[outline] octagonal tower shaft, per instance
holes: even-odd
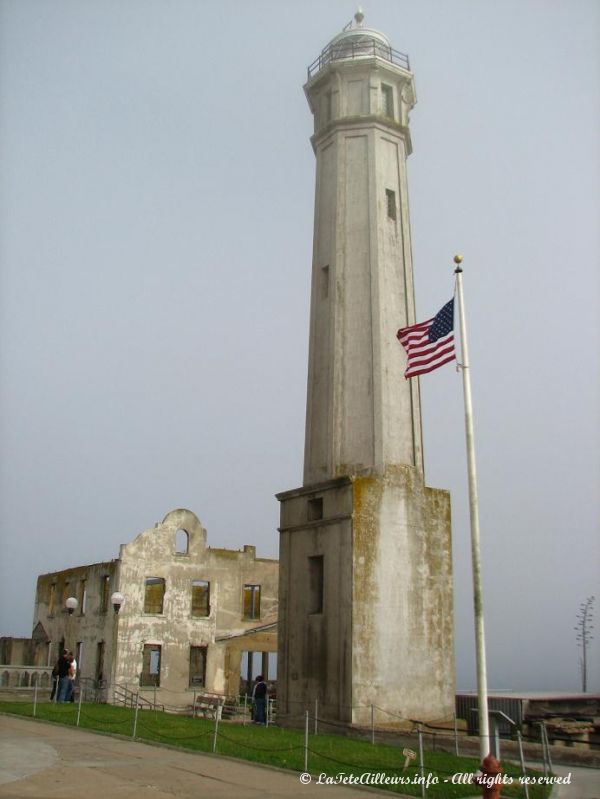
[[[310,70],[305,90],[314,119],[313,147],[316,155],[316,184],[304,476],[304,486],[366,470],[382,473],[389,464],[410,465],[423,472],[421,417],[418,381],[404,380],[404,360],[396,339],[396,330],[415,321],[406,160],[411,151],[408,115],[415,102],[413,74],[383,39],[370,41],[367,47],[343,37],[341,44],[334,41]]]

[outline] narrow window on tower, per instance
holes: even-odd
[[[324,566],[324,558],[321,554],[320,556],[312,556],[308,558],[309,572],[309,614],[320,614],[323,612]]]
[[[332,94],[331,90],[326,92],[324,100],[325,100],[325,122],[330,122],[333,117],[333,103]]]
[[[381,88],[382,92],[382,110],[384,116],[393,119],[394,116],[393,87],[389,85],[382,84]]]
[[[389,189],[386,189],[387,215],[391,219],[396,220],[396,196],[395,192]]]
[[[329,294],[329,266],[327,265],[322,267],[321,282],[321,295],[322,299],[327,299]]]
[[[308,521],[315,521],[319,520],[323,518],[323,500],[322,496],[317,498],[313,498],[308,500],[307,507],[307,515]]]

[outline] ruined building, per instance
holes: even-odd
[[[190,705],[195,691],[232,696],[239,694],[241,680],[259,672],[269,676],[269,653],[276,653],[278,561],[256,557],[253,545],[238,551],[207,547],[206,531],[191,510],[173,510],[158,525],[139,534],[132,542],[121,546],[118,559],[43,575],[38,578],[34,618],[37,639],[35,658],[38,666],[53,664],[64,645],[75,652],[81,678],[102,685],[117,685],[157,695],[161,705],[180,707]],[[120,593],[124,599],[119,610],[113,607],[113,594]],[[67,607],[67,598],[77,599],[77,607],[69,614]]]
[[[405,357],[396,339],[397,329],[416,322],[410,235],[406,159],[412,150],[408,116],[415,102],[415,87],[407,56],[394,50],[384,34],[364,26],[362,12],[357,12],[354,23],[333,39],[309,68],[305,92],[314,120],[313,148],[316,156],[316,178],[306,430],[303,486],[278,494],[281,505],[280,540],[280,627],[278,677],[278,720],[301,724],[303,710],[317,702],[322,718],[356,724],[379,723],[391,723],[397,717],[427,720],[451,717],[454,707],[453,596],[449,493],[425,485],[418,379],[404,380]]]

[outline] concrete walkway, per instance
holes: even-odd
[[[260,799],[298,797],[304,799],[364,799],[370,795],[401,796],[371,788],[367,790],[345,786],[317,785],[314,777],[309,784],[302,784],[298,775],[229,759],[179,751],[101,735],[74,728],[0,715],[0,799],[153,799]],[[553,788],[552,799],[600,799],[600,770],[554,765],[554,773],[563,775],[571,774],[571,784]]]
[[[218,757],[182,752],[136,742],[117,739],[72,728],[0,715],[0,799],[141,799],[199,799],[255,799],[297,797],[304,799],[364,799],[374,793],[382,795],[382,791],[371,792],[343,786],[303,785],[298,775]]]

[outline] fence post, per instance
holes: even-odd
[[[197,692],[198,691],[194,690],[193,697],[193,708],[192,717],[195,718],[196,716],[196,704]]]
[[[521,768],[522,776],[525,777],[526,775],[526,769],[525,765],[523,749],[521,732],[517,730],[517,737],[519,749]],[[523,784],[524,786],[526,799],[529,799],[528,783],[525,780]]]
[[[423,740],[423,736],[421,726],[419,723],[418,728],[418,734],[419,756],[420,773],[421,781],[421,796],[425,799],[426,795],[426,786],[424,776],[424,759]]]
[[[314,730],[314,734],[317,735],[318,733],[318,698],[316,698],[315,701],[315,709]]]
[[[81,708],[83,692],[83,688],[80,681],[79,690],[78,708],[77,715],[76,726],[79,727],[80,725]]]
[[[215,709],[215,725],[213,737],[213,746],[212,750],[215,754],[217,750],[217,740],[218,730],[219,718],[220,714],[218,705]]]
[[[134,719],[134,724],[132,736],[134,740],[136,738],[139,707],[139,693],[136,694],[136,699]]]
[[[243,721],[243,725],[245,726],[247,718],[247,702],[248,696],[246,692],[244,695],[244,708]]]
[[[374,706],[375,705],[371,704],[371,742],[374,746],[375,742],[375,738],[374,721]]]
[[[455,748],[455,753],[458,758],[459,756],[459,751],[458,734],[457,721],[456,712],[454,715],[454,726]]]
[[[37,705],[37,697],[38,687],[37,680],[34,687],[34,694],[33,713],[33,717],[36,717]]]
[[[545,722],[542,722],[543,733],[546,746],[546,754],[549,772],[550,774],[552,771],[552,764],[550,748],[549,740],[546,726]]]
[[[309,720],[309,715],[308,710],[305,713],[305,729],[304,752],[304,772],[308,774],[308,756]]]

